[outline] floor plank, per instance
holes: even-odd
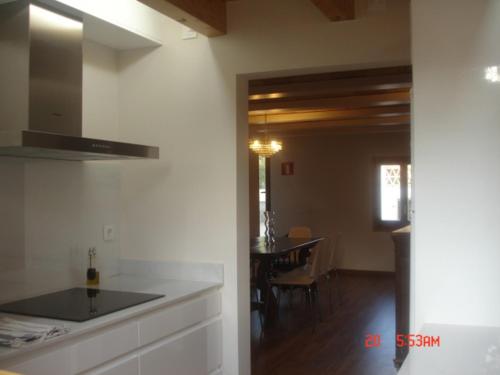
[[[330,315],[327,290],[325,283],[320,285],[320,290],[323,318],[323,322],[319,323],[314,331],[299,290],[294,293],[292,309],[290,308],[288,295],[282,295],[279,321],[268,329],[262,338],[260,334],[260,324],[257,311],[252,313],[252,375],[303,375],[307,374],[330,375],[393,375],[397,373],[393,366],[395,333],[394,292],[394,281],[393,277],[344,275],[341,280],[342,305],[334,304],[334,312]],[[382,342],[379,348],[365,348],[364,343],[366,334],[381,334]]]

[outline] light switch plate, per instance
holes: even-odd
[[[184,40],[192,39],[196,39],[198,35],[198,33],[190,28],[186,26],[182,26],[182,37],[180,37]]]
[[[103,228],[103,237],[104,241],[113,241],[115,238],[115,229],[114,225],[104,225]]]

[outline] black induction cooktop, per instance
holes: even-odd
[[[79,322],[86,321],[130,307],[154,300],[163,297],[163,295],[95,289],[83,288],[74,288],[62,291],[0,305],[0,312],[40,317]]]

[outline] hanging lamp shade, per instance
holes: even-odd
[[[266,157],[270,157],[278,152],[282,150],[282,142],[277,140],[271,139],[273,140],[266,139],[264,140],[254,139],[249,142],[250,149],[260,156]]]
[[[249,140],[249,148],[258,155],[265,157],[270,157],[282,150],[282,142],[276,139],[269,138],[268,136],[267,115],[265,115],[265,133],[263,139],[256,138]]]

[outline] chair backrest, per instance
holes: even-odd
[[[320,276],[324,275],[328,272],[329,250],[328,239],[319,242],[311,251],[311,265],[310,269],[309,276],[314,279],[318,279]]]
[[[260,260],[251,258],[250,261],[250,279],[252,282],[257,280],[258,276],[259,268],[260,264]]]
[[[296,226],[289,229],[288,236],[290,238],[311,238],[312,236],[312,232],[310,228],[305,226]]]
[[[337,266],[336,257],[339,251],[342,234],[338,232],[335,238],[330,247],[329,254],[328,267],[328,271],[332,271],[332,270],[336,269]]]

